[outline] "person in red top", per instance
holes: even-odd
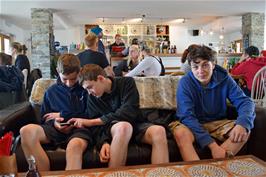
[[[253,46],[251,46],[246,49],[242,57],[243,57],[240,61],[240,62],[235,65],[232,69],[230,73],[232,74],[230,75],[242,75],[244,78],[246,82],[247,86],[247,90],[245,90],[243,91],[247,94],[246,95],[250,96],[250,93],[252,86],[253,79],[258,70],[264,66],[266,66],[266,57],[256,57],[259,55],[259,51],[257,47]]]

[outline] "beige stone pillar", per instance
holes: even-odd
[[[252,45],[258,47],[260,51],[263,49],[264,45],[264,22],[265,24],[264,14],[262,13],[247,13],[242,16],[242,31],[243,47],[244,49]]]
[[[31,32],[32,38],[32,62],[33,68],[37,68],[41,69],[43,77],[45,78],[49,78],[51,77],[50,64],[50,59],[52,54],[53,56],[53,45],[54,41],[53,28],[53,14],[50,9],[31,8],[31,18],[32,28]]]

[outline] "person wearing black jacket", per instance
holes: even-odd
[[[127,77],[126,78],[122,77],[115,78],[107,77],[103,69],[97,65],[93,64],[88,64],[83,67],[80,73],[80,84],[89,92],[88,101],[88,114],[91,119],[81,119],[77,118],[73,119],[75,125],[88,127],[102,125],[106,126],[105,133],[108,136],[103,144],[100,153],[100,158],[101,162],[109,162],[109,167],[115,167],[125,165],[127,156],[128,144],[133,132],[133,134],[135,141],[145,143],[152,145],[152,156],[151,160],[153,164],[166,163],[169,161],[168,148],[166,134],[164,127],[147,122],[142,116],[139,106],[139,94],[133,78]]]

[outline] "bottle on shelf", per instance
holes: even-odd
[[[150,35],[150,30],[148,25],[147,28],[147,35]]]
[[[173,50],[174,55],[177,51],[176,50],[176,45],[174,45]]]
[[[159,53],[163,53],[163,42],[161,42],[159,48],[159,50],[160,48]]]
[[[36,163],[34,156],[30,155],[30,156],[27,160],[29,167],[27,174],[26,172],[26,177],[41,177],[41,176],[37,168]]]

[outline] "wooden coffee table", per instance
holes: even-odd
[[[91,177],[107,177],[124,176],[131,177],[160,176],[171,176],[180,177],[184,176],[199,177],[206,177],[210,176],[219,177],[252,176],[266,176],[266,162],[263,161],[251,155],[246,155],[244,156],[238,156],[233,158],[219,159],[214,159],[204,160],[189,162],[179,162],[163,164],[155,165],[147,165],[129,166],[117,168],[107,168],[87,169],[81,170],[61,171],[57,171],[41,172],[41,176],[53,176],[57,177],[62,176],[69,176],[74,177],[78,176]],[[25,176],[25,173],[21,173],[17,176]]]

